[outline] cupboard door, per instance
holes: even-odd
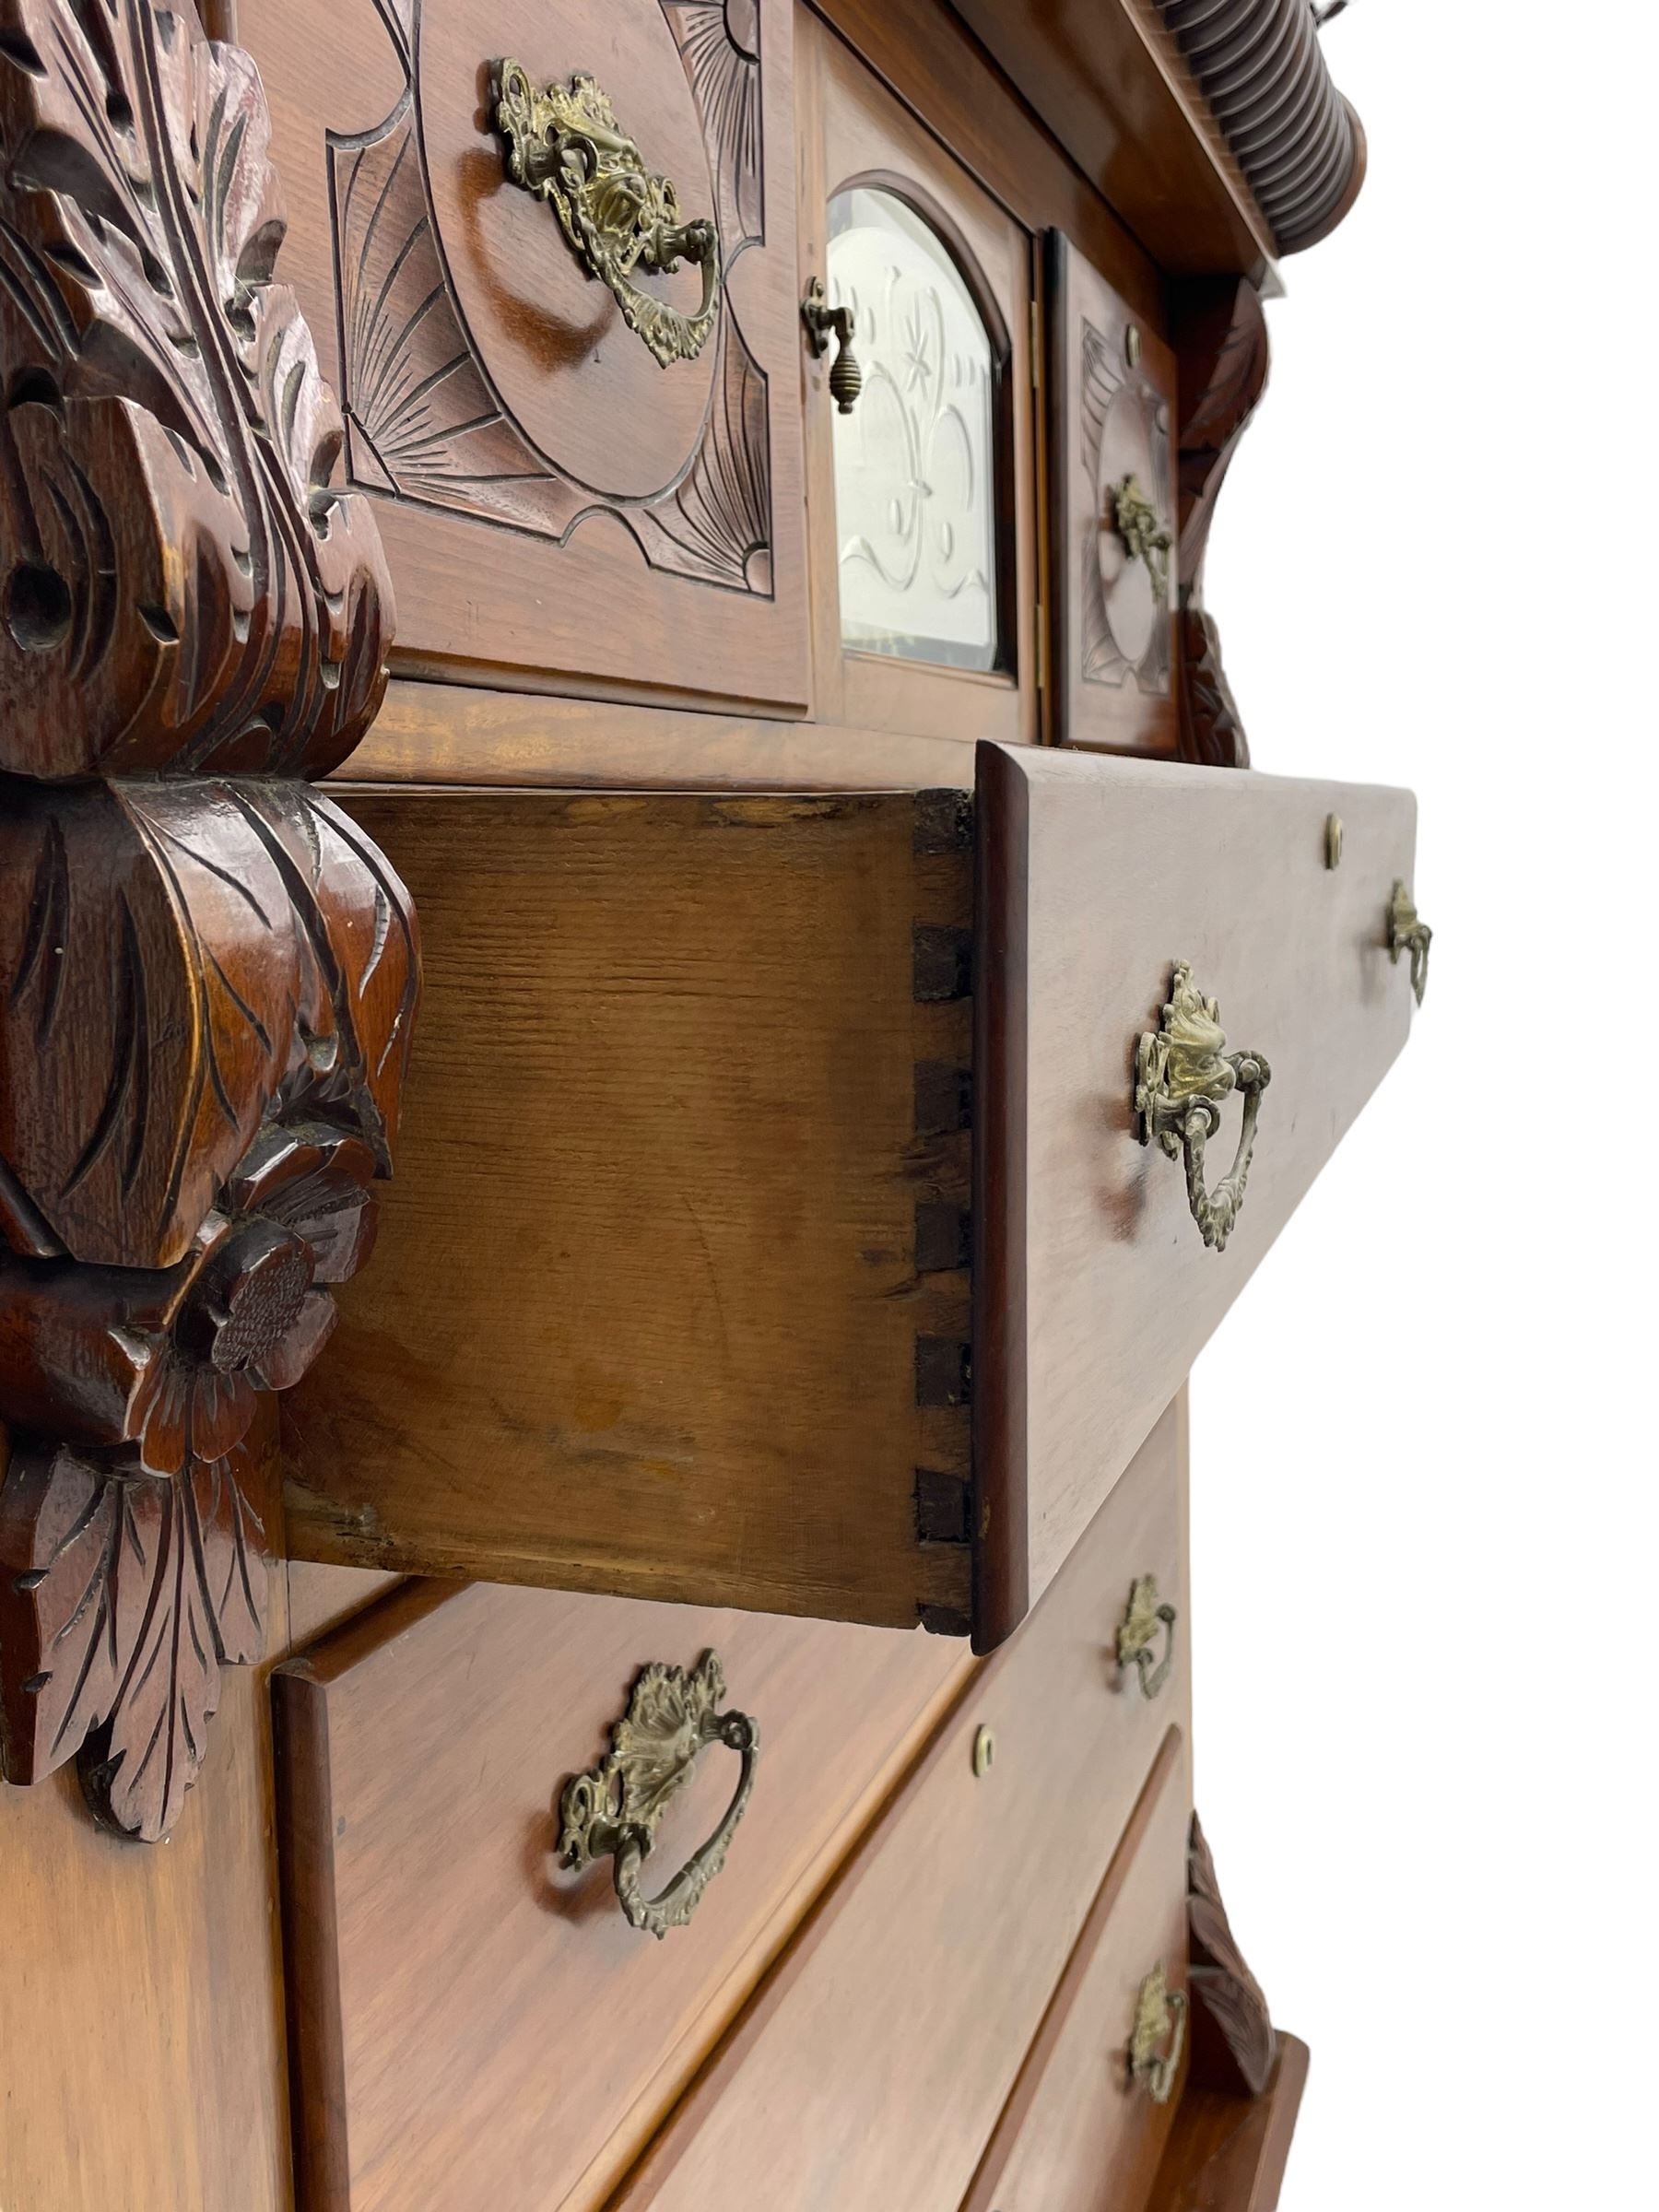
[[[299,294],[346,412],[347,480],[374,495],[398,595],[398,663],[406,671],[550,688],[670,698],[702,694],[790,710],[806,704],[789,0],[242,0],[238,26],[267,84],[291,227],[281,270]],[[526,180],[509,173],[515,145]]]
[[[811,18],[798,19],[802,198],[801,262],[803,299],[824,298],[820,353],[808,352],[806,405],[816,686],[820,718],[890,731],[1021,740],[1038,735],[1039,688],[1031,329],[1031,240],[844,47]],[[849,391],[848,349],[858,366],[856,396]],[[851,320],[844,334],[828,326],[841,311]]]
[[[1172,664],[1173,621],[1180,583],[1176,570],[1176,497],[1171,442],[1175,399],[1175,355],[1062,234],[1048,238],[1047,312],[1051,564],[1054,735],[1067,744],[1171,755],[1179,735]]]

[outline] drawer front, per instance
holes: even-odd
[[[397,590],[399,665],[421,674],[805,706],[807,660],[795,272],[791,0],[576,0],[556,8],[526,0],[240,0],[238,34],[260,62],[291,228],[281,271],[298,293],[347,416],[347,477],[372,497]],[[571,153],[541,196],[508,177],[500,65],[511,59],[545,100],[532,112],[508,101],[508,124],[554,132]],[[677,267],[653,272],[617,215],[630,182],[649,195],[673,193],[686,237]],[[560,180],[598,159],[597,195],[561,196]]]
[[[978,822],[974,1411],[977,1637],[994,1642],[1041,1593],[1406,1038],[1413,1002],[1408,963],[1390,959],[1389,910],[1394,882],[1413,877],[1416,804],[1409,793],[1058,752],[981,747]],[[1218,1104],[1200,1188],[1213,1203],[1206,1232],[1178,1137],[1168,1154],[1136,1107],[1137,1080],[1155,1076],[1169,1045],[1168,1077],[1214,1074],[1216,1053],[1262,1057],[1221,1077],[1235,1088]],[[1223,1218],[1247,1091],[1254,1092],[1258,1124],[1235,1222]],[[1192,989],[1216,1005],[1221,1039],[1194,998],[1174,994],[1175,963],[1189,963]],[[1342,822],[1339,865],[1328,865],[1327,824]]]
[[[823,1907],[751,2006],[622,2197],[628,2212],[711,2212],[735,2205],[784,2204],[800,2212],[889,2206],[913,2212],[957,2212],[1161,1743],[1180,1766],[1191,1705],[1182,1652],[1155,1696],[1115,1661],[1115,1631],[1132,1576],[1150,1569],[1183,1611],[1184,1407],[1172,1406],[1027,1629],[975,1681]],[[1171,1834],[1171,1883],[1182,1883],[1182,1838]],[[994,1742],[991,1764],[974,1755],[984,1730]]]
[[[461,1591],[414,1584],[276,1674],[283,1877],[304,2212],[552,2212],[600,2205],[972,1665],[963,1647],[920,1636],[476,1586]],[[574,1872],[560,1862],[560,1799],[567,1782],[600,1759],[641,1665],[655,1661],[691,1669],[706,1648],[720,1655],[726,1707],[748,1712],[759,1730],[751,1792],[722,1866],[685,1923],[658,1942],[624,1920],[606,1858]],[[727,1813],[740,1760],[714,1743],[665,1815],[641,1887],[658,1893]]]
[[[1185,1746],[1171,1738],[1142,1795],[963,2206],[963,2212],[1130,2212],[1146,2202],[1178,2105],[1186,2039],[1186,1844],[1191,1815],[1191,1772]]]

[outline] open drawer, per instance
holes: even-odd
[[[294,1557],[966,1632],[989,1648],[1045,1587],[1407,1034],[1410,975],[1391,955],[1391,892],[1411,879],[1416,807],[1408,794],[986,745],[974,792],[773,797],[452,792],[346,795],[420,903],[427,992],[377,1265],[345,1291],[333,1356],[285,1400],[288,1535]],[[1249,1168],[1222,1178],[1247,1094],[1257,1126]],[[1346,825],[1340,866],[1327,865],[1330,816]]]

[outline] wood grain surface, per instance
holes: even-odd
[[[305,2212],[576,2212],[599,2206],[973,1665],[963,1645],[924,1636],[481,1586],[456,1593],[416,1583],[277,1674],[288,1929]],[[563,1782],[598,1759],[641,1665],[654,1659],[689,1666],[706,1648],[720,1653],[731,1705],[755,1717],[760,1744],[753,1794],[727,1859],[689,1924],[659,1944],[625,1924],[605,1861],[574,1875],[559,1865],[557,1804]],[[733,1760],[715,1747],[666,1818],[648,1877],[654,1888],[716,1825],[733,1789]]]
[[[1171,1991],[1185,1990],[1184,1843],[1191,1800],[1191,1762],[1184,1745],[1171,1737],[1147,1783],[969,2192],[961,2212],[1089,2212],[1141,2206],[1156,2173],[1176,2110],[1174,2099],[1159,2106],[1130,2072],[1129,2045],[1143,1979],[1160,1965]]]
[[[1306,2043],[1280,2030],[1276,2072],[1262,2095],[1253,2098],[1188,2082],[1145,2212],[1276,2212],[1311,2057]]]
[[[1164,268],[1177,274],[1259,270],[1272,258],[1274,239],[1232,151],[1152,0],[1053,0],[1038,11],[1016,0],[954,0],[958,9],[1077,166]],[[847,0],[829,0],[840,14]]]
[[[908,2212],[957,2212],[1161,1744],[1171,1765],[1182,1764],[1191,1702],[1183,1669],[1151,1703],[1114,1665],[1112,1636],[1131,1575],[1152,1563],[1183,1606],[1185,1401],[1173,1406],[1025,1631],[981,1672],[881,1820],[712,2061],[617,2203],[628,2212],[715,2212],[733,2205],[905,2206]],[[994,1762],[976,1777],[972,1746],[982,1727],[994,1735]],[[1179,1912],[1184,1813],[1176,1833],[1172,1894]]]
[[[975,1365],[975,1453],[981,1571],[975,1635],[992,1641],[1042,1590],[1397,1052],[1410,1029],[1410,987],[1387,955],[1385,915],[1394,879],[1411,879],[1417,808],[1410,794],[1042,750],[982,747],[979,758],[982,867]],[[1201,990],[1217,999],[1230,1051],[1260,1051],[1272,1067],[1241,1216],[1224,1251],[1206,1249],[1190,1214],[1182,1165],[1139,1141],[1134,1099],[1137,1037],[1159,1025],[1175,960],[1190,961]],[[1212,1182],[1230,1164],[1241,1109],[1230,1100],[1209,1152]],[[1324,822],[1334,810],[1347,824],[1341,867],[1324,866]]]
[[[336,790],[348,791],[366,782],[445,785],[784,791],[912,790],[971,782],[972,757],[950,728],[907,732],[569,698],[396,679],[389,687],[386,707]]]
[[[0,1975],[0,2204],[8,2212],[79,2212],[96,2206],[147,2212],[290,2212],[290,2166],[267,1694],[262,1670],[229,1669],[199,1783],[175,1832],[163,1846],[147,1850],[94,1826],[69,1769],[31,1791],[0,1786],[0,1885],[6,1900],[6,1969]],[[278,1651],[287,1640],[280,1577],[274,1577],[267,1632]],[[252,1502],[276,1525],[275,1485],[264,1477],[251,1485]]]
[[[382,1219],[373,1294],[344,1304],[330,1388],[300,1395],[288,1426],[289,1543],[295,1557],[912,1625],[929,1607],[966,1630],[969,1547],[918,1533],[917,1470],[967,1485],[970,1417],[961,1386],[970,1308],[967,1268],[918,1262],[918,1208],[967,1206],[970,1132],[918,1117],[918,1069],[965,1072],[971,1019],[953,959],[940,994],[918,1001],[918,927],[966,944],[972,859],[953,810],[943,850],[929,850],[915,796],[765,799],[459,794],[352,799],[356,818],[379,823],[424,900],[429,1002],[403,1167]],[[923,1346],[956,1347],[958,1385],[929,1396],[918,1369]]]

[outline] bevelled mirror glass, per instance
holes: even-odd
[[[859,183],[835,195],[829,206],[828,277],[831,301],[852,308],[864,386],[852,413],[834,417],[834,465],[841,637],[848,649],[978,671],[998,665],[994,349],[985,324],[956,262],[935,229],[903,200],[880,187]]]

